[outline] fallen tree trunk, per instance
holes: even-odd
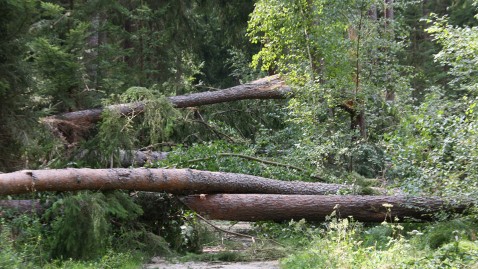
[[[186,206],[200,214],[211,219],[242,221],[263,221],[270,220],[274,221],[306,219],[310,221],[323,221],[335,211],[336,216],[343,218],[350,217],[363,222],[381,222],[385,220],[389,222],[406,221],[431,221],[437,213],[461,213],[473,204],[463,202],[459,203],[447,201],[443,199],[435,197],[376,196],[344,195],[286,195],[264,194],[208,194],[186,196],[179,198]],[[0,200],[0,216],[4,209],[8,209],[23,213],[42,213],[45,209],[39,200]]]
[[[248,83],[221,90],[196,93],[180,96],[168,97],[169,101],[177,108],[181,108],[206,105],[248,99],[284,99],[291,91],[290,87],[286,86],[278,75],[267,77]],[[130,115],[134,113],[142,113],[146,105],[142,102],[135,102],[135,103],[112,105],[105,108],[99,108],[65,113],[48,117],[42,119],[43,123],[49,126],[53,129],[58,129],[60,132],[68,134],[69,129],[75,128],[84,129],[101,120],[102,113],[105,109],[118,111],[121,115]]]
[[[91,169],[87,168],[73,169],[33,170],[26,170],[10,173],[0,174],[0,195],[9,195],[33,192],[50,191],[106,190],[117,190],[115,189],[160,192],[167,192],[175,194],[210,193],[264,193],[287,194],[334,194],[342,190],[353,191],[355,187],[347,185],[293,181],[283,181],[242,174],[202,171],[190,169],[149,169],[145,168],[129,169],[120,168],[114,169]]]
[[[451,203],[439,198],[427,197],[386,196],[332,195],[286,195],[264,194],[216,194],[212,195],[193,195],[182,197],[181,200],[186,206],[202,215],[211,219],[241,221],[264,221],[269,220],[276,221],[289,220],[293,219],[298,220],[303,219],[315,221],[321,221],[334,212],[341,218],[351,217],[362,222],[371,222],[394,221],[397,217],[399,221],[408,220],[432,220],[435,214],[443,211],[451,213],[456,212],[462,212],[471,205],[463,203]]]

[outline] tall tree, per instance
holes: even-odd
[[[12,1],[2,0],[0,3],[0,24],[0,153],[0,171],[5,170],[15,170],[21,163],[18,157],[22,155],[26,149],[22,147],[29,141],[28,126],[35,126],[35,119],[31,112],[36,103],[29,82],[31,78],[28,64],[23,61],[28,50],[26,44],[29,39],[28,35],[28,29],[36,15],[35,1]]]
[[[407,70],[398,63],[397,53],[403,48],[402,40],[384,29],[386,24],[389,30],[392,26],[391,17],[386,19],[385,14],[391,15],[392,2],[357,0],[335,2],[323,0],[311,1],[287,1],[265,0],[258,2],[249,22],[249,35],[252,41],[262,45],[262,50],[252,58],[254,64],[261,65],[263,69],[287,74],[290,83],[298,89],[298,97],[290,104],[292,120],[301,125],[306,138],[302,139],[301,143],[314,147],[313,157],[321,169],[330,164],[348,167],[347,171],[356,171],[371,176],[379,171],[373,169],[366,171],[360,170],[357,160],[368,154],[379,156],[373,143],[380,137],[380,133],[391,123],[393,116],[388,109],[384,110],[384,87],[388,92],[404,93],[408,86],[407,78],[401,76]],[[378,11],[376,20],[374,10]]]

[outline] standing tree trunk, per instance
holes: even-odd
[[[371,20],[373,21],[377,21],[378,17],[377,10],[377,8],[375,4],[372,4],[369,9],[368,11],[368,15]]]
[[[353,92],[353,99],[348,101],[351,109],[349,110],[351,121],[351,131],[358,130],[360,133],[360,137],[366,138],[367,134],[365,114],[365,100],[359,97],[359,95],[362,90],[361,80],[362,72],[361,60],[362,38],[362,33],[364,25],[365,13],[370,12],[366,10],[363,4],[360,10],[360,15],[359,19],[358,24],[353,26],[349,26],[348,31],[348,38],[355,43],[355,50],[353,53],[355,57],[353,80],[355,86]],[[353,138],[355,141],[356,137]]]
[[[97,88],[98,78],[98,50],[100,43],[100,30],[99,32],[100,24],[100,15],[97,11],[90,20],[91,27],[90,32],[90,36],[88,37],[87,48],[84,53],[84,57],[85,61],[87,78],[83,78],[83,80],[87,91],[94,90]]]

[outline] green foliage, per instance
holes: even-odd
[[[14,216],[8,219],[4,218],[0,218],[0,268],[4,268],[21,269],[25,268],[29,269],[40,268],[101,268],[136,268],[141,264],[142,260],[141,256],[134,255],[128,252],[124,253],[113,252],[110,248],[104,255],[97,259],[86,262],[75,261],[71,259],[62,261],[58,260],[50,261],[48,254],[48,242],[49,238],[45,236],[44,225],[36,215],[23,215],[21,216]]]
[[[37,265],[44,263],[46,259],[46,255],[44,247],[44,239],[41,233],[42,229],[42,225],[37,217],[24,215],[8,220],[0,217],[0,268],[36,268]]]
[[[227,62],[232,70],[231,75],[239,80],[240,84],[246,83],[265,76],[264,73],[256,69],[252,69],[250,65],[249,59],[244,51],[235,47],[229,50],[230,57]]]
[[[76,269],[92,269],[99,268],[112,269],[116,268],[133,269],[140,267],[143,261],[141,257],[137,257],[130,253],[120,253],[112,251],[108,251],[106,254],[99,259],[91,261],[76,261],[71,259],[63,261],[56,260],[51,263],[45,265],[43,268],[50,269],[58,269],[62,268],[69,269],[71,268]]]
[[[476,179],[474,179],[476,162],[474,146],[477,138],[474,130],[476,123],[476,115],[473,109],[475,100],[469,100],[465,97],[460,101],[449,100],[444,94],[439,92],[429,96],[428,101],[417,108],[415,115],[403,119],[403,127],[394,134],[389,136],[389,152],[391,153],[393,165],[390,176],[404,181],[404,186],[413,192],[424,191],[439,193],[449,195],[457,194],[469,196],[477,191]]]
[[[325,229],[320,233],[313,234],[313,239],[308,247],[282,260],[281,263],[284,268],[380,268],[384,266],[388,268],[472,268],[476,267],[477,251],[478,244],[456,235],[461,233],[456,230],[441,231],[446,236],[453,238],[451,243],[445,244],[435,251],[431,250],[424,239],[433,235],[433,228],[429,231],[421,232],[414,230],[407,232],[402,225],[386,223],[365,230],[363,226],[356,222],[345,219],[339,220],[332,218],[326,225]]]
[[[112,229],[110,219],[111,217],[120,223],[130,221],[138,217],[142,212],[141,208],[136,205],[122,192],[115,192],[106,194],[82,192],[76,195],[67,196],[59,199],[53,204],[46,214],[46,218],[52,220],[48,238],[51,251],[51,256],[57,258],[65,258],[70,257],[75,259],[84,258],[93,258],[104,253],[111,244],[112,237],[111,234]]]
[[[435,55],[435,60],[445,66],[449,66],[452,68],[447,72],[451,77],[449,84],[456,91],[461,91],[465,90],[465,94],[468,93],[475,94],[476,90],[478,86],[476,78],[477,68],[478,61],[476,55],[478,48],[477,42],[478,38],[478,27],[457,27],[449,25],[447,17],[439,17],[435,16],[432,26],[427,29],[427,32],[431,34],[436,42],[442,46],[442,50]],[[456,95],[460,96],[461,92]]]
[[[394,179],[411,192],[426,192],[449,196],[474,197],[477,191],[476,172],[476,156],[475,145],[477,140],[476,129],[476,89],[475,69],[476,29],[472,27],[459,27],[449,26],[447,18],[435,18],[435,22],[428,30],[442,47],[441,51],[435,55],[436,60],[442,64],[450,67],[448,73],[450,80],[446,88],[434,87],[429,89],[425,100],[422,104],[409,108],[410,112],[402,118],[400,126],[395,133],[384,135],[388,142],[387,146],[391,155],[391,167],[389,176]]]
[[[329,5],[324,1],[291,1],[287,2],[275,1],[260,1],[256,5],[248,26],[249,35],[252,42],[264,44],[260,52],[253,57],[253,64],[262,66],[263,70],[275,70],[285,73],[299,81],[314,79],[317,71],[313,69],[320,66],[320,58],[333,66],[326,70],[330,70],[329,76],[340,80],[342,74],[348,74],[349,69],[337,68],[347,66],[347,50],[349,43],[342,36],[348,28],[343,16],[348,10],[349,2],[341,2],[336,5]],[[328,27],[315,27],[320,23],[324,23]]]
[[[156,91],[147,89],[143,87],[131,87],[120,96],[113,96],[113,99],[118,99],[122,103],[135,103],[142,102],[144,105],[144,113],[127,116],[122,115],[119,109],[107,109],[102,114],[102,121],[96,139],[92,144],[99,147],[100,152],[106,157],[103,163],[109,163],[112,168],[115,165],[121,165],[121,161],[120,150],[134,149],[140,147],[145,144],[154,145],[166,141],[173,133],[175,125],[181,114],[174,108],[167,98],[157,95]]]
[[[31,136],[29,127],[36,126],[35,117],[38,116],[36,109],[31,109],[39,103],[32,94],[31,83],[31,69],[29,64],[24,61],[24,56],[27,50],[26,44],[31,38],[28,34],[28,26],[36,19],[35,1],[22,1],[2,0],[0,3],[1,8],[0,11],[0,152],[2,153],[0,157],[0,171],[11,171],[23,166],[21,158],[25,151],[25,142],[32,142],[35,136]]]
[[[36,144],[45,143],[45,140],[36,140],[37,121],[37,116],[71,111],[100,106],[102,101],[114,95],[119,96],[134,86],[149,87],[156,97],[178,95],[197,91],[197,87],[226,86],[236,84],[238,80],[228,76],[236,67],[229,59],[244,61],[252,55],[252,46],[248,44],[244,34],[248,15],[253,6],[253,1],[214,3],[206,1],[202,3],[178,1],[159,2],[153,1],[111,2],[105,1],[81,2],[4,1],[0,23],[1,35],[0,95],[7,97],[0,112],[2,124],[0,149],[6,153],[0,157],[0,166],[12,166],[22,162],[17,160],[23,155],[30,161],[37,161],[37,155],[30,156],[23,146],[37,148]],[[143,128],[137,135],[142,147],[158,143],[172,135],[176,115],[171,109],[159,114],[159,108],[164,109],[166,100],[148,102],[149,115],[144,115]],[[48,149],[51,153],[43,165],[54,163],[61,153]],[[110,153],[114,151],[112,146],[104,150],[108,153],[108,162],[111,166]],[[240,53],[241,60],[229,52],[234,48]],[[109,137],[103,133],[102,138],[117,141],[120,137]],[[123,139],[115,145],[132,144]],[[97,149],[100,140],[92,142]],[[241,72],[248,72],[244,63]],[[25,130],[35,129],[31,134]],[[119,128],[109,128],[115,132]],[[124,122],[116,125],[125,126]],[[170,112],[175,114],[171,119]]]
[[[201,170],[239,173],[286,180],[311,180],[311,169],[298,161],[292,161],[277,157],[273,159],[257,154],[255,149],[242,145],[233,145],[225,143],[222,141],[209,142],[211,143],[196,144],[188,148],[184,147],[178,147],[169,153],[167,159],[157,162],[151,166],[156,167],[191,168]],[[292,167],[286,167],[268,164],[259,161],[259,160],[274,161],[279,163],[298,166],[304,171],[298,171]],[[243,155],[259,159],[256,161],[242,157]],[[221,154],[231,154],[226,156]]]
[[[102,113],[103,117],[103,121],[101,123],[97,137],[98,142],[92,144],[98,147],[105,157],[103,157],[102,163],[109,163],[110,167],[114,167],[116,165],[121,165],[120,160],[120,149],[132,149],[136,141],[136,131],[131,118],[129,117],[123,117],[119,112],[115,111],[106,110]]]
[[[436,249],[441,247],[449,243],[455,242],[458,240],[465,240],[476,241],[476,233],[477,231],[476,220],[473,220],[460,218],[453,220],[434,224],[427,227],[425,234],[422,239],[422,243],[432,249]]]
[[[163,193],[139,193],[136,201],[147,214],[140,217],[140,221],[144,224],[145,228],[153,232],[145,235],[146,241],[157,242],[148,246],[149,247],[144,249],[148,252],[154,248],[158,250],[157,253],[167,256],[172,254],[171,250],[181,252],[188,249],[193,251],[197,250],[198,244],[198,239],[190,222],[194,222],[194,219],[187,217],[190,215],[185,209],[178,199],[171,195]],[[161,243],[157,239],[158,235],[164,238]]]
[[[281,242],[286,244],[287,246],[297,250],[309,246],[310,242],[310,238],[316,236],[320,231],[316,226],[318,224],[308,223],[304,219],[297,221],[292,220],[288,222],[281,223],[273,222],[256,222],[255,225],[258,234],[262,237],[269,239],[279,240]]]
[[[25,167],[63,167],[67,154],[74,157],[76,166],[114,167],[120,165],[119,151],[131,149],[172,150],[167,158],[150,166],[186,168],[242,173],[286,180],[320,180],[358,185],[364,188],[391,183],[411,193],[475,200],[478,193],[477,110],[477,20],[470,14],[476,12],[471,0],[394,1],[395,19],[385,18],[384,1],[369,0],[229,1],[33,1],[0,1],[0,170],[15,170]],[[103,193],[82,192],[74,195],[59,195],[43,219],[25,216],[8,218],[0,223],[0,268],[100,268],[135,267],[140,261],[131,250],[168,256],[176,252],[198,252],[208,235],[194,214],[184,209],[174,197],[166,194],[151,195],[132,193],[134,200],[123,192]],[[477,266],[476,221],[460,219],[440,224],[404,226],[384,223],[378,226],[364,226],[353,221],[332,219],[324,224],[307,224],[302,221],[283,224],[261,223],[257,228],[267,238],[274,238],[302,250],[283,261],[285,268],[380,268],[464,268]],[[103,158],[89,163],[79,159],[38,126],[38,116],[128,102],[144,102],[145,113],[123,117],[115,109],[105,111],[101,125],[90,133],[84,145],[90,155],[100,154]],[[286,101],[245,101],[188,109],[178,112],[165,97],[235,85],[266,75],[280,73],[294,90],[294,97]],[[243,260],[245,255],[226,253],[204,259]],[[429,20],[418,21],[430,11],[437,13]],[[67,257],[91,259],[86,262],[63,259]],[[259,160],[271,161],[289,166],[272,165]],[[60,259],[47,265],[51,256]],[[377,19],[369,15],[376,8]],[[141,217],[142,209],[150,214]]]
[[[397,21],[389,22],[384,19],[374,20],[369,18],[367,14],[374,4],[378,10],[385,8],[374,1],[342,1],[338,3],[327,1],[294,1],[285,3],[280,1],[259,1],[249,21],[248,34],[252,42],[263,44],[262,50],[253,57],[253,64],[261,66],[265,70],[286,74],[288,81],[296,90],[294,97],[289,103],[289,120],[300,128],[295,144],[317,167],[317,173],[324,177],[335,178],[354,171],[366,177],[380,176],[385,169],[385,158],[380,142],[381,136],[398,122],[395,102],[388,102],[384,96],[392,94],[398,99],[408,98],[409,76],[403,76],[409,73],[411,69],[399,63],[398,56],[403,49],[406,32]]]

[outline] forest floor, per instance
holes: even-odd
[[[227,233],[215,230],[215,234],[217,239],[204,246],[201,255],[187,257],[176,260],[165,259],[161,257],[153,257],[150,263],[144,265],[143,268],[148,269],[161,269],[165,268],[172,269],[207,269],[211,268],[218,269],[279,269],[279,263],[278,259],[281,255],[281,251],[275,251],[274,247],[261,241],[246,237],[232,234],[237,233],[248,235],[253,232],[253,228],[249,222],[240,222],[234,223],[222,221],[214,221],[213,224],[222,229],[232,232],[233,233]]]
[[[267,261],[245,262],[195,262],[173,263],[165,261],[158,261],[153,264],[149,264],[142,268],[153,269],[279,269],[279,261]]]

